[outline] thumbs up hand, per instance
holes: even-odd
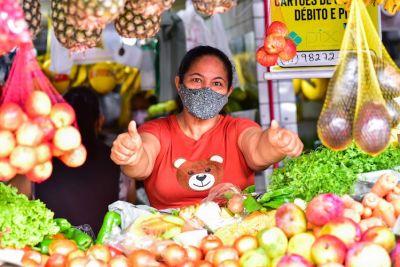
[[[135,121],[130,121],[128,128],[128,132],[120,134],[113,143],[111,151],[111,158],[116,164],[121,165],[129,165],[138,161],[140,156],[143,149],[142,144],[142,140],[137,130]]]
[[[274,119],[271,123],[271,127],[268,130],[268,140],[273,147],[279,152],[285,155],[292,157],[297,157],[301,155],[303,148],[303,144],[299,138],[298,135],[286,129],[280,127],[278,123]]]

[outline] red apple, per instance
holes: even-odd
[[[256,58],[257,62],[263,66],[268,67],[273,66],[277,64],[278,56],[279,55],[268,54],[263,46],[258,49],[256,53]]]
[[[284,48],[286,44],[286,41],[284,37],[278,34],[272,33],[265,38],[264,43],[264,47],[267,53],[270,54],[279,54]]]
[[[12,103],[5,103],[7,104],[2,104],[0,107],[0,128],[3,129],[7,130],[14,131],[20,126],[23,121],[23,117],[24,113],[20,107],[16,104]]]
[[[37,183],[40,183],[46,180],[51,176],[53,168],[52,162],[51,161],[47,161],[47,162],[34,166],[30,171],[26,173],[26,177],[30,180]]]
[[[282,60],[287,61],[292,59],[296,56],[297,52],[296,44],[290,39],[286,39],[285,45],[283,49],[279,54],[279,56]]]
[[[273,33],[278,34],[284,37],[289,34],[287,27],[283,22],[279,21],[273,21],[268,27],[266,33],[266,35],[269,35]]]
[[[321,194],[313,198],[307,207],[306,212],[307,221],[312,224],[318,226],[322,226],[327,223],[333,219],[343,217],[344,209],[344,204],[341,198],[334,194],[329,193],[327,194]]]
[[[51,152],[53,156],[58,157],[59,157],[66,153],[66,152],[59,149],[53,144],[50,144]]]
[[[391,261],[388,252],[382,247],[378,245],[371,242],[360,242],[353,245],[348,251],[346,258],[346,264],[345,262],[346,267],[362,267],[366,266],[371,267],[391,267]]]
[[[44,134],[44,139],[45,141],[49,141],[53,138],[55,131],[55,126],[49,117],[40,116],[33,119],[33,122],[37,124],[42,130]]]
[[[64,154],[60,156],[61,161],[67,166],[70,167],[78,167],[82,165],[86,160],[87,156],[87,152],[84,146],[82,145],[79,146],[79,147],[71,151],[69,151]]]
[[[12,132],[8,130],[0,130],[0,158],[8,157],[11,153],[13,149],[14,149],[16,145],[16,141]]]
[[[338,238],[332,235],[325,235],[318,237],[314,243],[311,248],[311,254],[313,261],[316,265],[320,265],[330,263],[338,263],[342,264],[344,262],[346,255],[346,245]]]
[[[394,233],[388,227],[384,226],[376,226],[369,228],[362,236],[361,241],[367,241],[375,243],[382,246],[384,248],[390,253],[395,247],[396,243],[396,239]]]
[[[5,182],[11,180],[17,173],[16,169],[13,167],[11,165],[8,160],[3,158],[4,159],[0,159],[0,182]]]
[[[390,257],[391,255],[392,265],[394,267],[400,267],[400,241],[397,241],[395,247],[392,251]]]
[[[24,122],[18,129],[16,132],[16,140],[19,145],[31,146],[35,146],[42,142],[42,141],[44,137],[44,133],[40,127],[36,124],[32,122],[28,121],[29,122]]]
[[[52,156],[52,153],[51,148],[49,143],[42,143],[35,147],[37,160],[37,163],[43,163],[50,160]]]
[[[36,90],[31,93],[27,99],[25,103],[25,108],[27,115],[28,115],[33,118],[33,117],[42,116],[46,116],[50,114],[52,107],[51,101],[49,97],[45,92]]]
[[[78,147],[81,143],[81,136],[79,132],[75,127],[71,126],[66,126],[68,127],[64,127],[57,129],[53,138],[53,144],[59,149],[65,151],[69,151],[74,149]]]
[[[304,258],[302,256],[295,254],[290,254],[283,256],[279,261],[276,267],[312,267],[313,265]]]
[[[307,230],[307,224],[305,215],[303,210],[296,205],[292,203],[286,203],[277,209],[275,216],[276,226],[282,229],[285,234],[289,238],[296,234],[304,232]]]
[[[75,112],[71,106],[67,103],[58,103],[53,106],[51,110],[50,117],[51,120],[57,128],[65,127],[71,125],[75,120]]]
[[[319,232],[319,236],[327,235],[328,234],[333,235],[340,239],[348,247],[359,241],[361,237],[361,230],[359,225],[352,220],[347,218],[338,218],[329,222],[323,226]]]
[[[36,152],[34,148],[26,146],[17,146],[10,155],[10,158],[9,158],[11,166],[15,168],[19,174],[24,174],[26,173],[33,168],[36,163]]]

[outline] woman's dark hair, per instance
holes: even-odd
[[[188,51],[183,58],[179,67],[178,74],[179,79],[181,84],[182,83],[185,75],[195,61],[199,59],[204,56],[214,56],[218,58],[224,65],[228,78],[228,89],[231,87],[233,78],[233,66],[231,62],[227,56],[223,52],[216,48],[209,46],[197,46]]]
[[[64,99],[72,106],[76,114],[76,118],[80,133],[81,133],[82,141],[86,148],[89,152],[93,149],[97,139],[96,128],[98,120],[100,117],[100,105],[98,97],[96,93],[92,89],[85,87],[78,87],[70,90],[64,95]]]

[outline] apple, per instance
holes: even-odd
[[[260,231],[257,235],[259,246],[265,250],[267,254],[271,259],[284,255],[287,249],[288,244],[288,240],[283,230],[277,227],[270,227],[272,228],[267,228]]]
[[[306,217],[303,210],[293,203],[286,203],[277,209],[275,217],[276,226],[282,229],[288,238],[289,238],[296,234],[304,232],[307,230],[307,226]]]
[[[35,148],[37,160],[37,163],[43,163],[50,160],[52,156],[52,153],[51,148],[49,143],[42,143],[35,147]]]
[[[256,53],[256,58],[257,62],[263,66],[268,67],[273,66],[277,64],[278,56],[279,55],[268,54],[263,46],[258,49]]]
[[[13,167],[11,165],[8,160],[3,158],[4,159],[0,159],[0,182],[5,182],[11,180],[17,173],[16,169]]]
[[[297,52],[296,44],[290,39],[286,39],[285,44],[283,48],[279,53],[279,56],[282,60],[287,61],[292,59],[296,56]]]
[[[53,166],[51,161],[47,161],[47,162],[34,166],[30,171],[26,173],[26,177],[30,180],[37,183],[40,183],[48,179],[51,175],[53,170]]]
[[[40,143],[41,143],[44,137],[44,133],[38,125],[32,122],[28,121],[26,122],[25,122],[17,129],[16,134],[16,140],[19,145],[32,146],[36,146]]]
[[[264,47],[267,53],[272,54],[278,54],[283,51],[283,50],[286,45],[286,41],[284,37],[279,34],[275,33],[272,33],[265,38],[264,43]]]
[[[281,258],[277,265],[277,267],[311,267],[314,266],[303,257],[299,255],[293,254],[287,254]]]
[[[312,262],[311,253],[311,248],[313,245],[316,239],[314,235],[310,232],[304,232],[306,233],[302,233],[296,234],[290,238],[288,245],[287,253],[290,254],[296,254],[304,257],[307,261]]]
[[[81,143],[81,136],[79,132],[75,127],[71,126],[68,126],[57,129],[56,131],[53,138],[53,144],[59,149],[63,151],[69,151],[74,149],[78,147]]]
[[[337,218],[343,217],[344,209],[344,203],[342,199],[338,196],[334,194],[329,193],[325,194],[321,194],[313,198],[307,207],[306,212],[306,217],[308,222],[314,225],[318,226],[322,226],[334,219]]]
[[[348,251],[346,258],[345,267],[362,267],[366,266],[371,267],[391,267],[391,260],[387,251],[381,246],[371,242],[360,242],[353,245]]]
[[[271,23],[267,29],[266,35],[268,36],[269,35],[273,33],[278,34],[284,37],[289,34],[287,27],[283,22],[279,21],[275,21]]]
[[[53,144],[50,144],[51,152],[53,156],[58,157],[59,157],[66,153],[66,152],[59,149]]]
[[[364,233],[361,238],[361,241],[367,241],[375,243],[382,246],[384,248],[390,253],[395,247],[396,245],[396,239],[394,234],[391,229],[385,226],[375,226],[370,228],[365,232]]]
[[[390,257],[391,255],[392,265],[394,267],[400,267],[400,241],[397,241],[395,247],[392,251]]]
[[[7,130],[14,131],[21,125],[23,121],[23,117],[24,113],[20,107],[16,104],[12,103],[5,103],[0,106],[0,128],[3,129]]]
[[[319,236],[327,235],[328,234],[333,235],[337,237],[344,242],[347,247],[348,247],[359,241],[361,237],[361,230],[359,225],[352,220],[347,218],[337,218],[324,225],[319,232]]]
[[[36,152],[34,148],[26,146],[24,146],[18,145],[20,146],[16,146],[12,153],[10,154],[10,158],[9,158],[11,166],[15,168],[19,174],[24,174],[26,173],[33,168],[36,163]]]
[[[86,160],[87,156],[87,152],[84,146],[82,145],[79,146],[79,147],[71,151],[69,151],[60,156],[61,161],[66,165],[66,166],[75,168],[76,167],[82,166]]]
[[[317,238],[315,242],[311,248],[311,256],[313,261],[316,265],[320,265],[330,263],[336,263],[340,264],[344,263],[345,258],[347,249],[345,244],[341,240],[335,236],[331,235],[324,235]]]
[[[8,130],[0,130],[0,142],[1,146],[0,153],[0,158],[8,157],[11,153],[13,149],[14,149],[16,145],[16,141],[12,132]]]
[[[55,126],[49,117],[40,116],[33,119],[34,124],[35,123],[41,128],[44,134],[44,139],[45,141],[49,141],[52,140],[53,137],[55,132]]]
[[[42,116],[46,116],[50,114],[52,108],[52,104],[50,99],[48,95],[44,92],[42,91],[34,90],[28,97],[25,103],[25,108],[27,115],[33,118],[33,117]]]
[[[71,125],[75,120],[75,112],[71,106],[67,103],[58,103],[54,105],[53,106],[50,113],[50,118],[56,127],[57,128],[65,127]]]
[[[318,267],[344,267],[344,266],[343,264],[335,263],[325,263],[327,264],[318,265]]]
[[[109,265],[111,267],[129,267],[128,260],[124,255],[117,255],[110,260]]]
[[[239,263],[241,267],[260,267],[269,266],[270,264],[270,259],[267,255],[265,250],[261,248],[257,248],[245,252],[240,258]]]

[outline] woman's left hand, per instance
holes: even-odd
[[[285,155],[292,157],[297,157],[301,155],[304,146],[297,134],[294,133],[286,129],[280,127],[278,123],[274,119],[271,123],[271,127],[267,130],[268,132],[268,139],[270,143],[273,147],[275,149],[279,152]]]

